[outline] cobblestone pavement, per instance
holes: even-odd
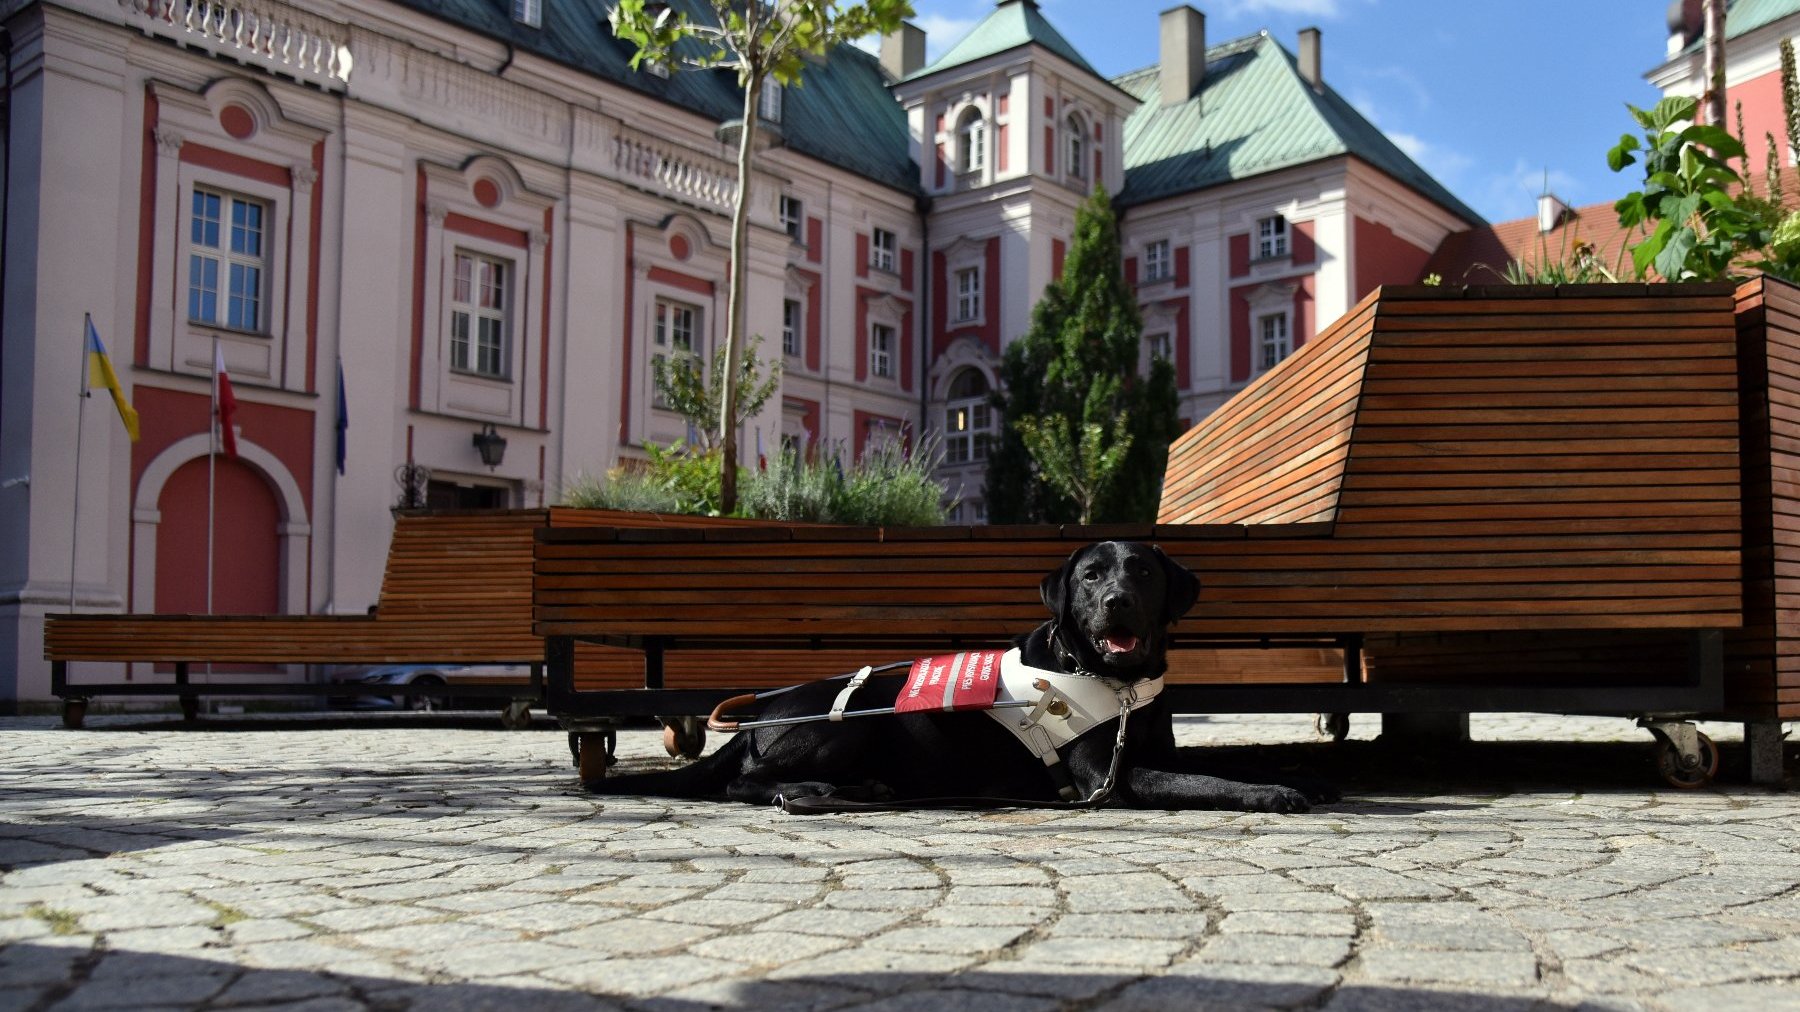
[[[1500,740],[1429,756],[1370,742],[1372,717],[1343,745],[1316,742],[1305,716],[1184,719],[1182,741],[1215,744],[1228,759],[1305,766],[1343,783],[1347,800],[1301,816],[1139,811],[866,814],[804,818],[749,806],[591,798],[575,783],[562,734],[448,726],[244,722],[185,731],[139,718],[95,718],[89,731],[63,731],[44,717],[0,722],[0,1008],[534,1009],[538,1007],[955,1010],[1283,1008],[1800,1008],[1800,795],[1743,786],[1731,745],[1722,788],[1674,793],[1655,781],[1645,736],[1626,722],[1477,717],[1475,736]],[[653,732],[623,732],[619,752],[625,768],[668,763]]]

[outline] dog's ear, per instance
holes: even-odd
[[[1055,570],[1044,577],[1040,584],[1040,596],[1045,606],[1056,619],[1061,620],[1064,616],[1068,598],[1068,578],[1089,546],[1084,546],[1074,552]]]
[[[1158,546],[1151,546],[1165,574],[1165,594],[1162,619],[1165,625],[1173,623],[1193,607],[1197,600],[1201,587],[1200,579],[1183,565],[1170,557]]]

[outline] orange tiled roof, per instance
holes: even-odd
[[[1593,258],[1620,281],[1632,280],[1635,273],[1628,247],[1641,239],[1641,228],[1627,233],[1620,225],[1611,200],[1569,209],[1554,229],[1540,234],[1536,215],[1448,235],[1425,266],[1423,274],[1438,274],[1446,285],[1503,283],[1503,274],[1515,260],[1535,267],[1544,263],[1573,262],[1578,248],[1591,245]],[[1791,173],[1783,177],[1785,205],[1800,209],[1800,179]],[[1753,193],[1768,193],[1765,175],[1754,175],[1749,181]]]

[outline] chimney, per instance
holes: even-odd
[[[1537,198],[1537,226],[1540,234],[1547,234],[1562,224],[1570,212],[1569,206],[1556,195],[1546,192]]]
[[[1196,94],[1204,77],[1206,53],[1204,15],[1186,4],[1164,11],[1160,16],[1160,98],[1163,105],[1181,104]]]
[[[1672,0],[1667,12],[1667,22],[1669,33],[1667,48],[1667,57],[1672,59],[1679,55],[1702,33],[1703,24],[1701,0]]]
[[[1321,60],[1321,30],[1316,27],[1308,27],[1300,30],[1298,37],[1299,46],[1298,67],[1300,75],[1315,92],[1323,91]]]
[[[904,78],[922,68],[925,63],[925,49],[926,33],[912,23],[903,21],[896,31],[882,36],[879,51],[879,61],[884,70],[896,80]]]

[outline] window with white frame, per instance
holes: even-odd
[[[1085,158],[1087,149],[1085,131],[1085,125],[1079,116],[1072,114],[1065,121],[1064,128],[1066,137],[1067,175],[1076,179],[1085,179]]]
[[[1258,246],[1258,259],[1267,259],[1284,257],[1289,254],[1289,243],[1287,222],[1284,217],[1278,215],[1260,219],[1257,224]]]
[[[268,209],[266,203],[225,191],[195,187],[191,199],[188,286],[188,316],[191,322],[261,333],[267,328],[266,281],[268,274]]]
[[[982,281],[981,270],[978,266],[957,270],[956,275],[956,321],[961,322],[974,321],[982,316]]]
[[[802,305],[798,300],[786,299],[783,304],[782,348],[784,356],[795,357],[801,355],[803,326]]]
[[[511,6],[512,12],[512,19],[516,22],[533,27],[540,27],[542,16],[542,0],[512,0]]]
[[[943,427],[944,439],[944,464],[961,464],[986,460],[992,429],[993,410],[989,400],[988,386],[982,372],[968,367],[954,377],[947,393]]]
[[[1280,363],[1289,353],[1290,347],[1288,314],[1281,312],[1261,316],[1258,321],[1258,371],[1265,371]]]
[[[872,232],[870,267],[889,272],[895,271],[897,251],[897,235],[892,231],[876,227]]]
[[[979,174],[985,166],[986,142],[987,133],[985,120],[977,109],[969,109],[961,120],[958,131],[959,171],[965,174]]]
[[[1172,272],[1170,248],[1170,242],[1165,239],[1152,242],[1145,246],[1143,280],[1147,282],[1159,281],[1169,277]]]
[[[795,241],[804,241],[802,236],[803,218],[803,203],[797,199],[782,193],[778,200],[778,212],[781,225],[784,231]]]
[[[784,86],[779,82],[771,78],[765,80],[760,92],[758,115],[761,120],[771,123],[778,124],[782,122],[784,95]]]
[[[868,351],[869,358],[868,371],[874,377],[889,379],[894,378],[894,353],[897,335],[895,326],[879,323],[871,324]]]
[[[1173,350],[1172,335],[1167,331],[1149,334],[1145,336],[1145,342],[1149,358],[1151,362],[1158,360],[1173,362]]]
[[[450,327],[450,366],[453,371],[506,380],[508,360],[506,338],[507,292],[511,271],[511,263],[480,254],[459,250],[454,254],[452,290],[449,305]]]
[[[652,339],[653,374],[659,369],[664,372],[680,368],[698,368],[702,351],[698,343],[701,312],[698,307],[675,301],[660,298],[655,301]],[[654,402],[657,407],[669,407],[659,388],[656,393]]]

